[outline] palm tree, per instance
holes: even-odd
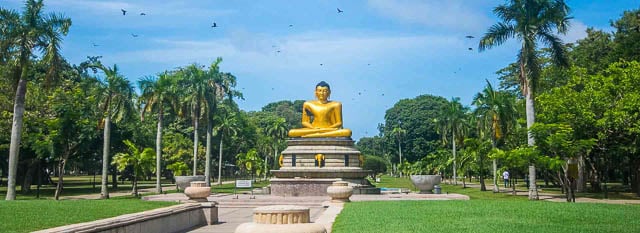
[[[280,117],[274,120],[265,130],[267,135],[273,140],[274,162],[277,157],[278,151],[278,146],[287,136],[288,128],[287,123],[285,118]],[[265,155],[265,168],[264,177],[266,181],[267,169],[268,157],[269,156]]]
[[[400,127],[394,127],[391,132],[391,136],[395,138],[396,140],[398,145],[399,161],[398,165],[401,166],[403,165],[402,160],[402,151],[401,144],[402,140],[407,133],[406,130],[405,130]],[[400,172],[401,177],[402,176],[402,172]]]
[[[462,141],[467,130],[465,119],[466,119],[467,108],[463,107],[460,103],[460,98],[456,97],[451,99],[449,103],[444,109],[439,119],[435,119],[439,126],[439,130],[442,136],[443,141],[446,145],[448,140],[447,136],[451,133],[451,137],[453,160],[453,170],[454,184],[458,185],[457,184],[457,174],[456,141]]]
[[[140,99],[144,105],[141,115],[141,120],[144,120],[144,114],[148,112],[156,112],[158,117],[156,139],[156,193],[162,193],[162,189],[160,181],[161,179],[161,169],[162,147],[162,136],[164,112],[166,105],[175,104],[177,99],[175,90],[176,84],[171,75],[164,73],[157,79],[149,77],[143,79],[138,82],[141,93],[141,97]]]
[[[15,93],[15,97],[9,154],[9,170],[6,200],[15,200],[16,177],[25,105],[25,99],[27,88],[28,75],[34,51],[38,50],[43,51],[42,60],[50,66],[47,72],[47,78],[52,78],[57,76],[59,65],[63,59],[60,53],[60,45],[62,41],[62,36],[66,35],[71,25],[71,20],[62,15],[51,13],[45,15],[42,11],[44,5],[42,0],[27,0],[22,14],[12,10],[0,8],[0,26],[3,30],[0,39],[0,45],[2,52],[0,61],[13,60],[13,80],[17,85]]]
[[[197,170],[197,157],[199,136],[198,132],[199,128],[199,121],[202,116],[202,109],[206,102],[206,95],[209,76],[195,64],[192,64],[176,73],[179,75],[182,87],[184,87],[183,94],[186,94],[183,101],[189,109],[193,122],[194,131],[193,142],[194,143],[193,150],[193,174],[195,177]]]
[[[217,115],[218,121],[219,124],[215,127],[215,134],[219,134],[220,138],[218,165],[219,163],[218,173],[219,171],[218,178],[218,185],[222,185],[221,175],[222,173],[222,169],[223,159],[222,161],[223,153],[223,141],[225,135],[234,137],[237,133],[238,129],[237,120],[233,112],[229,112],[222,114]]]
[[[134,174],[133,173],[132,195],[138,196],[137,182],[139,177],[143,176],[147,172],[151,171],[153,167],[153,162],[154,152],[152,148],[144,148],[142,151],[135,146],[132,141],[126,140],[123,141],[130,153],[119,153],[115,155],[112,164],[117,166],[118,171],[124,171],[128,166],[132,166]]]
[[[508,39],[513,37],[519,40],[522,46],[518,54],[519,73],[520,85],[522,92],[525,96],[527,129],[531,127],[535,121],[534,95],[540,74],[540,64],[536,51],[538,41],[549,46],[553,62],[557,65],[568,66],[568,61],[563,41],[552,31],[556,29],[557,33],[565,34],[568,30],[569,20],[569,9],[563,0],[509,0],[508,4],[498,5],[493,11],[502,21],[490,27],[479,43],[479,52],[502,44]],[[538,199],[535,181],[535,164],[530,162],[530,176],[529,199]],[[528,132],[528,146],[534,146],[535,142],[531,132]]]
[[[205,87],[205,98],[206,100],[204,108],[207,124],[207,136],[204,174],[207,186],[211,186],[211,150],[212,146],[211,143],[213,132],[213,117],[218,107],[218,101],[223,99],[225,91],[222,85],[222,77],[220,73],[219,65],[223,58],[219,58],[209,66],[209,70],[205,71],[207,85]]]
[[[113,119],[117,123],[133,112],[133,108],[134,108],[132,100],[135,94],[133,87],[129,81],[119,74],[117,65],[114,65],[113,68],[106,67],[99,62],[97,64],[93,64],[88,67],[98,68],[103,71],[105,75],[105,82],[100,82],[99,90],[98,91],[100,95],[100,106],[104,119],[103,159],[102,164],[101,199],[108,199],[109,197],[107,186],[108,166],[110,146],[110,137],[111,121]]]
[[[474,113],[478,120],[479,118],[478,125],[481,138],[488,134],[484,132],[488,132],[493,148],[497,148],[497,143],[515,124],[517,117],[517,111],[515,107],[515,98],[507,93],[498,91],[493,88],[490,82],[486,79],[487,85],[482,92],[478,93],[474,96],[472,104],[476,106]],[[497,175],[497,162],[494,158],[492,162],[494,192],[498,192]]]

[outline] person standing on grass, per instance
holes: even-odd
[[[505,170],[502,175],[504,180],[504,187],[507,188],[509,179],[509,172]]]

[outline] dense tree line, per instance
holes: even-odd
[[[239,109],[234,100],[242,97],[242,93],[235,89],[238,80],[233,74],[219,70],[220,58],[209,65],[194,64],[160,72],[156,76],[145,77],[136,82],[120,73],[117,65],[102,64],[99,57],[88,57],[86,61],[76,65],[69,64],[60,52],[59,47],[71,25],[71,19],[55,13],[45,13],[43,1],[26,1],[24,11],[20,12],[0,8],[0,131],[9,133],[0,134],[0,177],[7,177],[8,190],[6,200],[14,200],[16,189],[28,194],[33,184],[57,183],[56,199],[63,193],[64,174],[102,174],[101,195],[108,199],[108,175],[111,174],[111,185],[117,188],[118,178],[132,180],[135,194],[138,179],[149,179],[155,173],[157,192],[162,192],[160,181],[162,177],[171,178],[176,175],[205,175],[208,181],[214,178],[220,182],[224,170],[233,175],[265,174],[276,165],[275,159],[284,146],[284,138],[288,129],[299,124],[300,109],[294,107],[302,101],[271,103],[261,112],[246,112]]]
[[[621,182],[622,191],[631,191],[640,195],[640,160],[638,154],[638,103],[640,72],[640,10],[624,11],[620,18],[610,23],[616,30],[611,33],[591,28],[587,29],[585,38],[571,44],[563,44],[551,30],[555,26],[561,34],[565,29],[561,18],[552,18],[531,22],[519,18],[519,7],[528,6],[527,10],[556,11],[554,17],[566,16],[569,8],[561,1],[545,1],[549,5],[543,6],[543,1],[510,1],[505,5],[498,6],[495,11],[505,21],[490,28],[481,41],[480,47],[486,49],[500,44],[515,35],[526,43],[517,56],[517,61],[496,72],[500,83],[495,87],[488,82],[484,89],[477,93],[468,107],[463,106],[456,98],[449,100],[441,97],[426,95],[400,101],[386,112],[384,124],[379,125],[379,135],[360,139],[358,145],[363,153],[385,159],[396,174],[435,173],[453,177],[457,169],[458,177],[480,176],[481,189],[486,190],[483,177],[495,177],[506,169],[518,178],[538,175],[546,184],[562,187],[564,192],[606,191],[606,182]],[[536,25],[519,25],[525,23],[547,23],[544,30],[532,35],[535,31],[519,31]],[[543,47],[530,43],[539,42],[541,38],[550,40]],[[537,17],[548,17],[539,13]],[[534,199],[538,193],[531,193]],[[530,187],[535,192],[536,186]]]

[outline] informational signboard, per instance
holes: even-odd
[[[252,188],[252,181],[250,180],[236,180],[236,188]]]
[[[237,199],[238,199],[237,189],[242,188],[247,188],[251,189],[251,194],[250,199],[255,199],[255,195],[254,197],[253,192],[252,180],[236,180],[235,184],[234,193],[236,197],[234,198]]]

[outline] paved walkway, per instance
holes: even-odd
[[[600,199],[584,197],[576,197],[576,203],[593,203],[616,204],[640,204],[640,199]],[[566,198],[564,194],[549,193],[544,192],[544,189],[539,189],[538,195],[540,200],[550,201],[555,202],[566,202]],[[499,186],[499,193],[505,193],[512,194],[513,191],[511,187],[505,189],[503,186]],[[516,195],[521,196],[528,196],[528,190],[516,189]],[[480,185],[477,183],[466,183],[467,187],[480,189]],[[490,193],[494,186],[492,183],[486,183],[486,188]],[[462,186],[462,182],[458,182],[458,185]]]
[[[330,232],[336,217],[342,210],[344,204],[338,203],[330,203],[330,198],[326,196],[302,197],[283,197],[267,195],[258,195],[252,196],[248,194],[241,194],[237,195],[229,194],[215,194],[208,197],[208,201],[214,201],[218,202],[219,219],[220,223],[195,229],[190,232],[205,233],[203,232],[223,233],[234,232],[235,228],[242,223],[251,222],[253,217],[253,208],[261,206],[272,205],[281,205],[285,204],[309,207],[311,221],[323,225]],[[415,193],[403,194],[391,193],[393,194],[371,195],[352,195],[351,200],[355,202],[360,201],[387,201],[410,200],[469,200],[468,196],[457,194],[419,194]],[[144,200],[153,201],[172,201],[185,202],[189,199],[182,193],[173,193],[171,194],[152,195],[143,197]]]
[[[69,196],[61,196],[60,199],[65,200],[98,199],[100,199],[101,195],[100,193],[96,193],[92,194],[77,195]],[[131,195],[131,191],[119,191],[115,192],[109,192],[109,197],[127,196]],[[156,193],[156,188],[155,187],[151,188],[139,189],[138,191],[139,195]],[[162,189],[166,191],[167,190],[175,190],[176,186],[175,184],[162,184]],[[223,184],[228,184],[233,183],[236,181],[224,181]],[[217,183],[212,183],[212,186],[215,187],[217,186]]]

